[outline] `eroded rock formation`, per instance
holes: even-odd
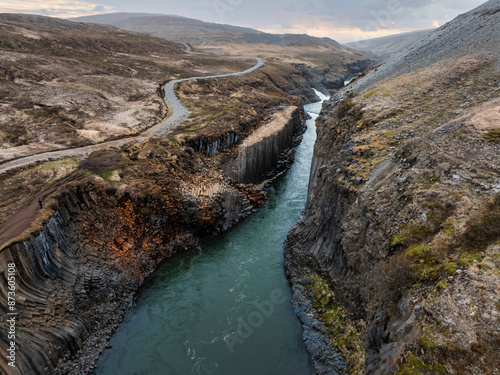
[[[95,176],[66,188],[55,200],[52,216],[35,232],[2,248],[0,258],[2,285],[7,285],[8,264],[14,263],[16,267],[16,369],[11,368],[2,361],[0,367],[4,373],[14,374],[88,373],[106,345],[107,341],[132,303],[135,290],[156,267],[167,258],[196,247],[199,238],[223,232],[265,203],[265,193],[252,189],[251,185],[237,185],[226,177],[212,164],[189,148],[180,149],[165,141],[153,141],[146,148],[130,145],[124,152],[131,166],[104,175],[107,179]],[[298,107],[282,111],[287,136],[282,136],[283,128],[271,129],[269,136],[280,140],[278,148],[262,148],[273,162],[280,160],[279,152],[289,156],[290,149],[303,126]],[[91,157],[79,167],[96,172],[116,156],[117,163],[113,168],[123,164],[126,159],[111,152]],[[7,290],[3,287],[0,294],[2,322],[7,320]],[[0,355],[6,359],[9,344],[6,331],[1,331]],[[271,177],[276,168],[267,162],[265,167],[266,177]]]

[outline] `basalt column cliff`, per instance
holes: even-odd
[[[7,285],[8,265],[14,263],[16,270],[16,368],[10,368],[7,363],[1,362],[2,373],[21,374],[78,373],[88,372],[121,320],[124,312],[132,303],[135,290],[160,262],[178,253],[196,247],[199,238],[224,231],[254,211],[265,202],[265,192],[253,190],[252,185],[239,185],[223,175],[212,163],[189,148],[181,149],[167,141],[152,141],[145,147],[129,145],[119,152],[107,151],[93,154],[72,172],[113,170],[105,179],[94,176],[73,182],[50,202],[46,202],[54,212],[44,222],[39,229],[5,245],[0,251],[1,276]],[[260,155],[274,164],[261,162],[253,165],[251,181],[257,183],[274,176],[293,160],[290,149],[305,127],[297,107],[290,107],[279,112],[262,128],[267,130],[266,136],[254,141],[254,148],[264,141]],[[0,353],[5,359],[9,349],[8,331],[1,332]],[[2,321],[7,321],[7,289],[1,289]],[[268,141],[277,143],[277,147],[266,147]],[[235,166],[234,172],[240,176],[239,168]],[[58,365],[63,359],[68,361]]]
[[[349,373],[392,374],[498,374],[500,370],[499,353],[500,321],[499,278],[500,246],[500,51],[493,39],[500,37],[500,1],[491,1],[451,21],[408,48],[396,54],[379,68],[354,82],[324,105],[318,124],[318,136],[311,173],[308,200],[304,215],[289,235],[286,244],[286,266],[293,286],[296,311],[304,326],[306,342],[319,374],[344,373],[336,360],[339,351],[347,362]]]

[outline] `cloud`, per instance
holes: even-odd
[[[65,18],[81,16],[93,14],[107,13],[115,11],[114,8],[109,6],[82,1],[74,0],[10,0],[7,2],[0,2],[0,9],[2,12],[17,13],[24,13],[35,14]]]
[[[245,17],[239,16],[243,11],[242,7],[226,15],[224,22],[257,28],[265,31],[299,33],[306,32],[316,36],[326,36],[343,42],[389,35],[401,32],[432,28],[444,24],[459,14],[470,10],[484,2],[484,0],[352,0],[348,1],[332,0],[292,1],[276,0],[265,0],[265,12],[261,8],[259,13],[245,10]],[[292,20],[292,27],[286,27],[280,28],[276,26],[278,20],[284,25],[288,26],[284,19]],[[258,4],[254,1],[254,8]]]

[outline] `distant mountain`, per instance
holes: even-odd
[[[189,43],[195,46],[210,44],[268,44],[286,47],[322,47],[341,50],[346,48],[330,38],[317,38],[302,34],[288,34],[280,35],[267,33],[249,28],[206,22],[194,19],[172,15],[162,15],[142,13],[112,13],[100,15],[72,18],[71,21],[112,25],[124,30],[141,32],[178,42]]]
[[[373,52],[379,56],[384,61],[388,59],[392,53],[399,51],[409,46],[415,42],[427,36],[433,29],[428,29],[426,30],[419,30],[411,32],[398,34],[377,38],[358,41],[344,44],[346,46],[350,48]]]
[[[77,22],[93,23],[111,25],[124,30],[144,33],[174,41],[188,44],[197,50],[218,55],[229,55],[258,56],[268,61],[277,61],[295,66],[311,86],[326,92],[337,89],[343,86],[344,80],[365,70],[367,66],[377,60],[376,55],[372,53],[348,48],[329,38],[319,38],[301,34],[271,34],[249,28],[206,22],[179,16],[138,13],[114,13],[108,14],[75,18],[70,20]]]

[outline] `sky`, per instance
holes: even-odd
[[[179,15],[209,22],[223,23],[254,28],[262,31],[276,33],[303,33],[319,37],[329,37],[343,43],[421,29],[427,29],[441,26],[458,15],[468,11],[485,2],[485,0],[296,0],[124,0],[0,0],[0,13],[26,13],[65,18],[116,12],[138,12]]]

